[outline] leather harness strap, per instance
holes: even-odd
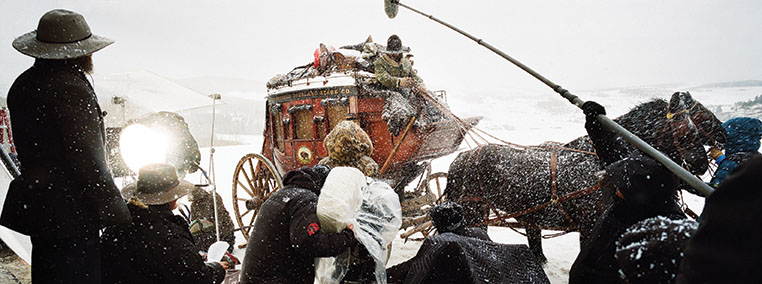
[[[492,219],[488,219],[483,222],[472,225],[470,226],[477,226],[490,225],[508,219],[523,216],[535,212],[553,204],[552,200],[546,202],[527,209],[512,213],[503,215],[498,214],[496,218]],[[568,200],[575,199],[592,193],[600,189],[600,184],[593,185],[594,186],[578,190],[558,198],[558,204]],[[467,202],[481,202],[486,203],[489,207],[497,212],[496,209],[489,200],[481,197],[467,197],[456,200],[456,203]]]
[[[555,205],[570,223],[573,228],[575,228],[578,226],[576,224],[569,214],[564,210],[563,205],[559,202],[559,198],[557,192],[557,173],[558,157],[558,153],[556,150],[552,150],[551,153],[550,163],[551,176],[551,180],[552,196],[551,203]]]
[[[575,199],[597,191],[600,187],[599,183],[591,187],[581,189],[570,193],[560,197],[558,195],[557,183],[558,151],[570,151],[596,155],[596,153],[563,147],[525,147],[524,149],[541,149],[550,150],[551,154],[549,164],[551,174],[550,178],[552,194],[551,200],[524,210],[504,215],[499,215],[493,219],[489,219],[489,210],[497,212],[497,208],[493,205],[491,201],[485,198],[486,192],[483,186],[482,180],[477,178],[481,195],[461,198],[455,201],[456,203],[469,202],[476,202],[485,203],[487,206],[483,221],[470,226],[480,226],[493,224],[508,219],[523,216],[540,210],[551,205],[555,205],[569,222],[572,226],[567,230],[572,230],[578,227],[563,207],[562,203],[568,200]],[[470,153],[467,160],[478,159],[482,148],[479,148],[477,151]]]

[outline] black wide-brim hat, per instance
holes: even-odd
[[[36,30],[17,37],[12,44],[15,49],[24,54],[35,58],[48,59],[68,59],[75,58],[91,54],[115,42],[110,39],[92,34],[90,28],[82,15],[71,11],[60,9],[56,9],[46,13],[41,17]]]
[[[139,170],[138,181],[127,186],[122,190],[122,194],[125,199],[136,198],[147,205],[157,205],[166,204],[182,197],[190,193],[196,186],[188,181],[178,179],[175,167],[165,164],[152,164],[143,167]]]

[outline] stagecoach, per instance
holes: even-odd
[[[282,187],[281,178],[286,172],[305,166],[312,166],[328,155],[323,140],[340,121],[351,120],[358,124],[371,138],[374,150],[371,157],[380,167],[378,178],[386,179],[394,189],[403,196],[403,217],[424,216],[425,204],[431,204],[440,196],[446,173],[431,173],[430,160],[455,152],[463,139],[469,124],[451,115],[439,121],[420,126],[414,122],[424,114],[420,111],[397,136],[390,132],[382,116],[385,103],[384,88],[376,81],[375,76],[358,57],[347,56],[342,52],[330,52],[319,56],[316,50],[316,62],[322,57],[322,65],[311,64],[295,68],[286,76],[280,76],[276,83],[269,83],[265,107],[265,119],[264,140],[260,153],[248,153],[240,159],[234,171],[232,189],[233,207],[235,218],[244,236],[248,239],[250,229],[261,205],[271,194]],[[446,91],[429,92],[430,98],[445,107]],[[408,191],[403,192],[409,183]]]

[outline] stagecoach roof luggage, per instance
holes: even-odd
[[[462,119],[454,116],[447,105],[445,91],[429,92],[425,95],[418,95],[406,88],[390,89],[377,82],[372,64],[387,48],[368,39],[364,43],[336,50],[322,44],[315,52],[315,61],[298,67],[285,74],[278,74],[268,81],[267,109],[272,117],[274,130],[270,134],[275,136],[274,147],[293,161],[284,161],[275,157],[274,162],[282,172],[317,162],[312,158],[325,156],[320,146],[297,153],[295,149],[289,149],[289,142],[296,140],[321,140],[343,119],[357,119],[358,123],[373,139],[374,146],[377,150],[372,157],[379,165],[383,165],[396,143],[404,140],[398,152],[392,153],[395,157],[389,164],[390,171],[398,170],[401,164],[428,160],[450,154],[456,150],[468,129],[477,123],[480,118]],[[299,144],[290,147],[301,148]],[[264,149],[266,157],[269,149]],[[411,136],[405,141],[405,135]]]

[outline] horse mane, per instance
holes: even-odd
[[[668,105],[667,100],[657,98],[643,103],[632,108],[626,113],[614,119],[613,120],[637,136],[648,142],[654,141],[659,133],[658,129],[662,128],[666,120],[667,109]],[[564,145],[566,147],[577,149],[586,149],[590,143],[588,136],[584,135]]]
[[[647,126],[643,123],[651,124],[657,121],[654,121],[654,117],[661,118],[659,121],[663,121],[666,120],[667,108],[668,104],[666,100],[660,99],[653,99],[653,100],[639,104],[626,113],[614,119],[614,121],[631,130],[628,126]]]

